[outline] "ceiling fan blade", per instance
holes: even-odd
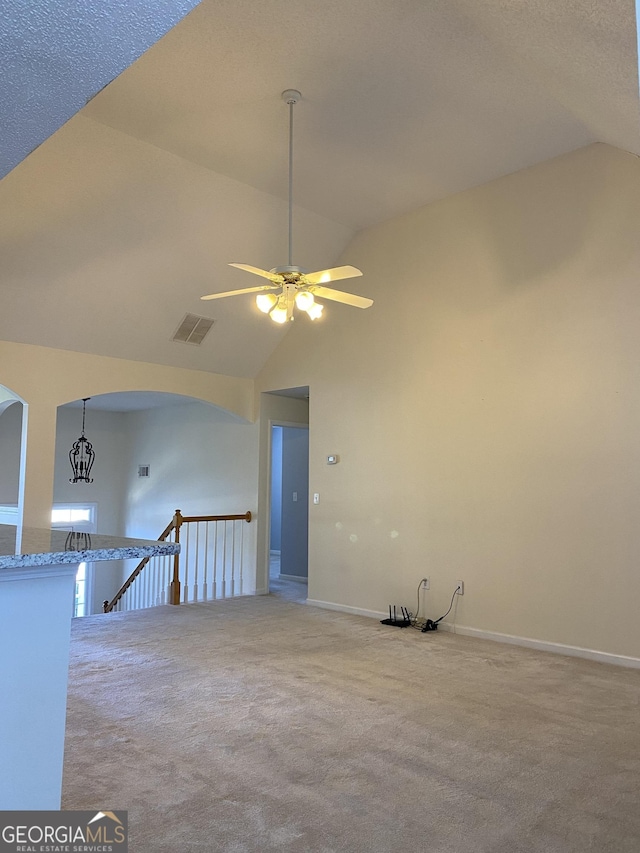
[[[364,309],[370,307],[373,303],[372,299],[320,286],[312,286],[308,289],[316,296],[346,304],[355,307]]]
[[[264,285],[236,290],[211,294],[200,297],[201,300],[212,300],[241,294],[275,290],[279,288],[280,284],[274,284],[272,285]]]
[[[265,270],[248,265],[243,264],[231,263],[230,266],[241,269],[268,279],[275,283],[282,283],[283,279],[282,275],[273,273]]]
[[[310,273],[304,275],[305,280],[310,284],[317,285],[348,278],[361,276],[362,272],[358,269],[352,266],[347,265],[330,269]]]

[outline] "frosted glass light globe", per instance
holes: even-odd
[[[324,306],[322,304],[314,302],[311,306],[307,311],[308,315],[312,321],[320,318],[322,314]]]
[[[287,312],[286,307],[278,306],[271,311],[269,315],[273,321],[279,324],[285,323],[287,319]]]
[[[307,291],[301,291],[296,294],[295,301],[296,305],[300,310],[307,311],[313,306],[315,302],[313,294]]]
[[[278,298],[273,294],[269,294],[261,293],[256,296],[256,304],[260,311],[264,313],[269,313],[276,304]]]

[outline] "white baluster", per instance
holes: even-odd
[[[214,543],[213,552],[214,562],[213,569],[212,598],[215,600],[218,596],[218,590],[217,586],[218,582],[217,577],[218,546],[218,522],[214,521],[214,535],[213,539]]]
[[[204,563],[203,574],[204,578],[203,583],[203,601],[208,601],[208,588],[207,584],[208,578],[209,545],[209,522],[205,522],[205,535],[204,558]]]
[[[186,537],[185,550],[184,571],[183,594],[183,603],[188,603],[188,587],[189,565],[189,553],[190,531],[190,524],[183,524],[183,530],[186,526]]]
[[[198,585],[199,556],[200,542],[200,522],[196,522],[195,562],[194,569],[194,583],[192,599],[193,601],[197,602],[199,598]]]

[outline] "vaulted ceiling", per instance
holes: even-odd
[[[287,109],[279,97],[284,88],[301,89],[304,100],[295,108],[294,263],[312,270],[335,265],[357,230],[598,140],[640,155],[640,121],[635,4],[632,0],[426,0],[204,0],[145,52],[146,48],[194,5],[188,0],[160,3],[121,1],[76,4],[82,11],[70,15],[69,4],[24,4],[11,0],[10,26],[3,29],[1,84],[11,120],[4,125],[5,177],[0,183],[0,338],[243,376],[255,375],[285,332],[256,310],[250,295],[203,304],[201,294],[254,285],[252,277],[227,265],[239,261],[268,269],[287,262]],[[214,327],[200,348],[170,340],[186,311],[214,318]],[[366,274],[347,288],[366,295]],[[355,310],[332,302],[323,322],[331,322],[331,312]]]

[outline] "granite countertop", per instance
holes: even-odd
[[[63,530],[50,530],[9,525],[0,525],[0,569],[40,566],[68,563],[92,562],[141,558],[147,556],[169,555],[179,553],[181,545],[171,542],[116,537],[97,534],[73,533]]]

